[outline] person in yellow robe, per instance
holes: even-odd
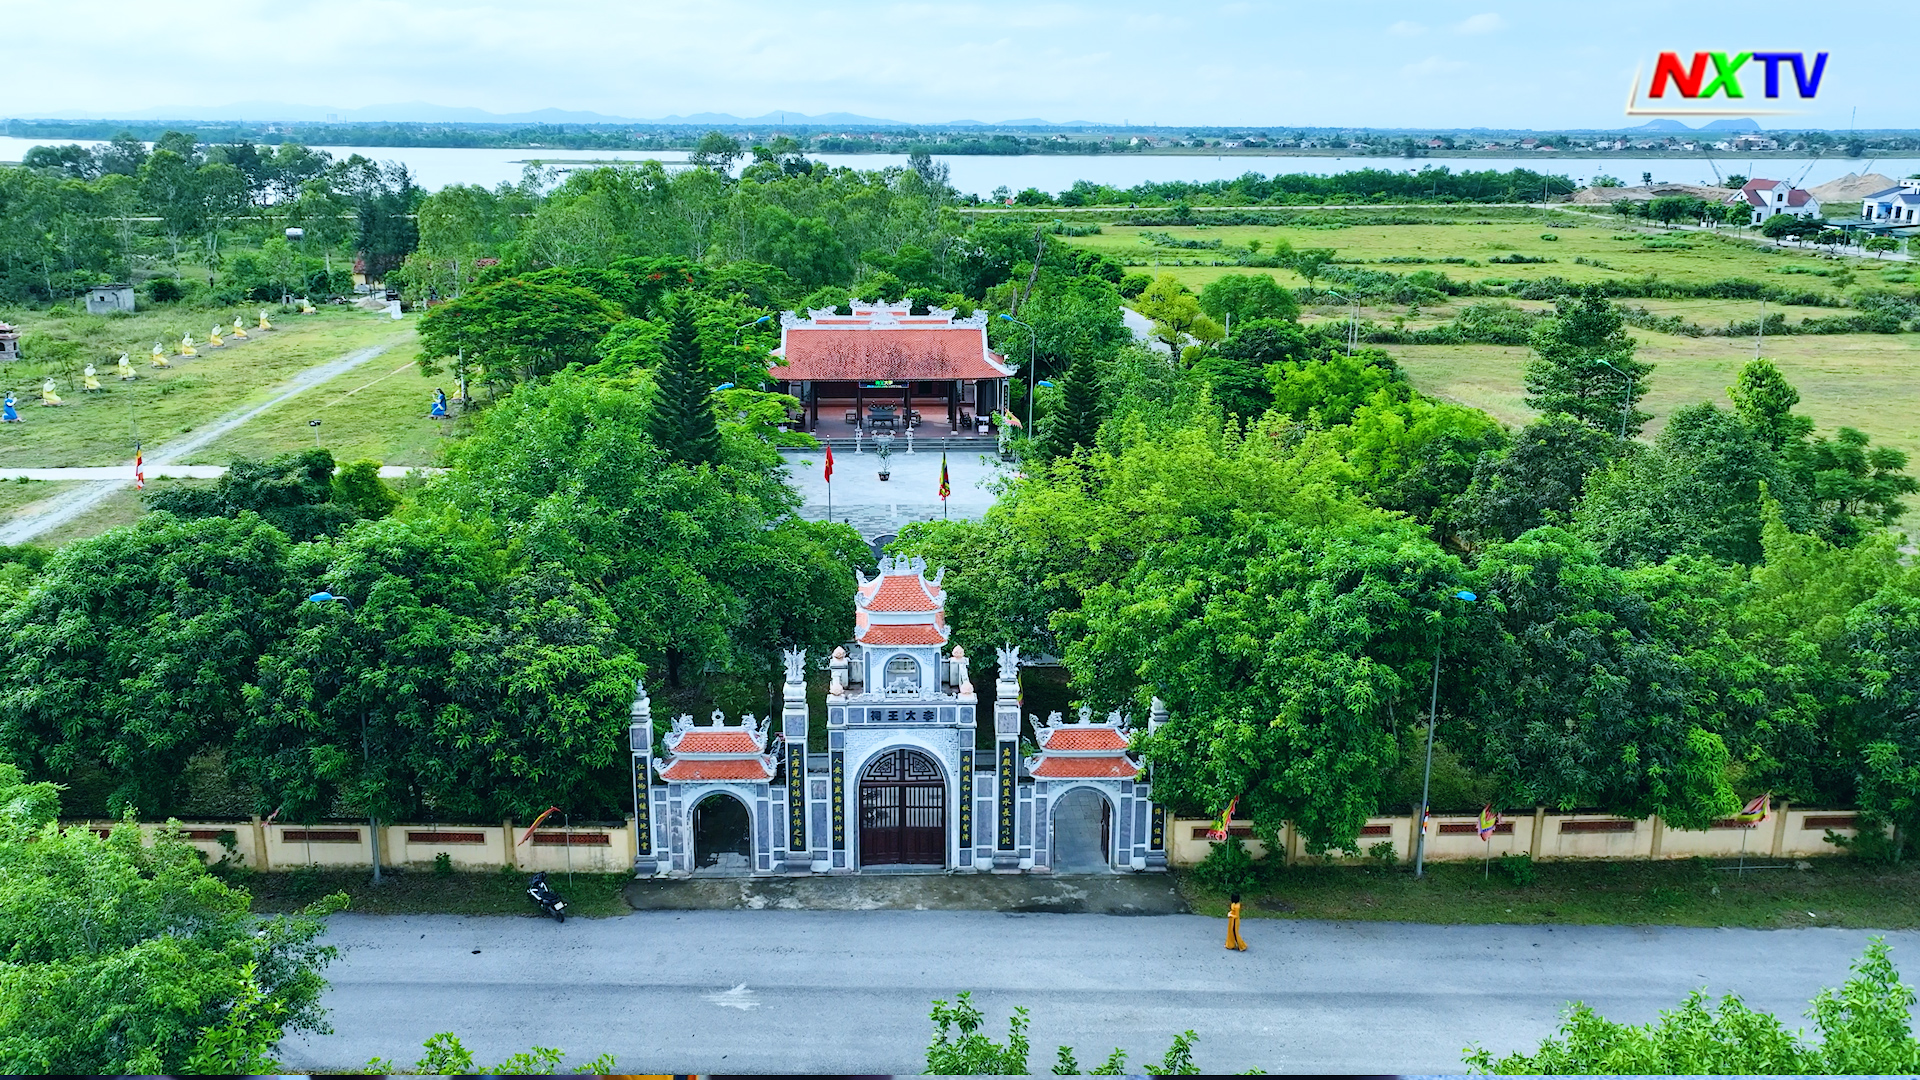
[[[136,375],[127,355],[124,351],[119,357],[117,364],[118,375],[121,380],[126,381],[135,379]],[[158,344],[156,344],[156,356],[161,355]]]
[[[50,376],[44,380],[42,391],[43,406],[57,406],[63,404],[62,400],[55,392],[55,380]]]
[[[179,355],[183,357],[195,357],[198,355],[190,334],[183,334],[180,345]],[[163,364],[159,366],[169,366]]]
[[[232,324],[231,336],[237,339],[247,339],[249,336],[243,325],[241,317],[236,315]]]
[[[221,347],[225,344],[220,334],[220,326],[217,324],[209,329],[208,342],[209,347]]]
[[[85,392],[97,392],[102,389],[94,365],[90,363],[85,367],[83,375],[83,388]]]
[[[257,328],[263,331],[273,329],[268,317],[268,313],[266,309],[260,309]]]
[[[1241,899],[1238,892],[1230,895],[1230,904],[1228,912],[1228,923],[1225,947],[1229,950],[1246,951],[1248,947],[1240,935],[1239,928],[1241,917]]]

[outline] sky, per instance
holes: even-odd
[[[1846,11],[1773,0],[1745,0],[1738,6],[1623,0],[1580,5],[1492,0],[1405,2],[1023,2],[869,3],[724,0],[522,0],[509,4],[381,0],[87,0],[85,11],[39,0],[0,0],[8,40],[0,116],[124,115],[163,106],[206,108],[259,100],[344,109],[422,101],[506,113],[555,108],[643,118],[692,113],[847,112],[914,123],[1022,118],[1161,126],[1615,128],[1643,122],[1623,115],[1629,85],[1660,51],[1831,51],[1825,82],[1805,116],[1761,119],[1762,126],[1847,128],[1857,106],[1859,127],[1920,127],[1909,75],[1914,54],[1910,35],[1848,31]],[[1888,10],[1858,4],[1859,19]]]

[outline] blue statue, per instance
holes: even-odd
[[[430,417],[438,419],[444,419],[448,417],[447,398],[443,389],[436,388],[436,394],[430,412]]]
[[[16,397],[10,392],[4,396],[4,401],[0,403],[0,422],[15,423],[22,422],[16,410]]]

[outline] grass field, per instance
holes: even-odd
[[[312,316],[279,316],[275,329],[190,359],[175,358],[171,369],[152,368],[146,359],[154,341],[178,343],[176,324],[192,325],[198,342],[219,313],[156,311],[128,317],[52,317],[44,312],[3,312],[43,354],[68,349],[72,357],[55,363],[24,349],[24,358],[1,376],[19,399],[23,423],[0,428],[0,467],[47,467],[109,465],[131,460],[135,424],[141,441],[150,449],[245,405],[265,399],[274,388],[302,370],[373,344],[391,344],[392,364],[383,357],[347,377],[369,370],[389,371],[411,357],[412,322],[401,324],[354,309],[327,308]],[[399,403],[374,397],[380,408],[336,410],[339,423],[325,434],[382,451],[386,435],[403,435],[394,419]],[[311,444],[312,436],[302,416],[297,437],[254,443],[255,452],[279,452]],[[51,370],[65,404],[55,409],[38,406],[40,382]],[[80,392],[81,368],[91,361],[99,371],[103,390],[92,394]],[[125,384],[114,375],[114,364],[121,350],[127,351],[140,377]],[[285,408],[306,408],[324,388],[315,388]],[[201,453],[193,461],[225,465],[227,458]],[[410,412],[426,413],[424,395],[409,405]],[[383,451],[357,455],[383,457]]]
[[[1307,283],[1292,271],[1228,266],[1163,266],[1165,262],[1226,259],[1223,249],[1242,249],[1256,239],[1269,251],[1278,241],[1299,248],[1332,248],[1342,262],[1362,262],[1397,274],[1430,269],[1460,280],[1560,277],[1574,282],[1649,275],[1699,281],[1743,277],[1811,291],[1839,293],[1843,279],[1830,276],[1835,271],[1852,272],[1854,284],[1873,285],[1888,273],[1898,278],[1913,272],[1910,264],[1874,260],[1834,259],[1795,251],[1777,252],[1735,235],[1624,228],[1601,216],[1557,213],[1548,220],[1464,220],[1451,224],[1317,226],[1104,226],[1101,234],[1072,238],[1071,243],[1101,252],[1147,272],[1170,272],[1194,289],[1227,273],[1268,273],[1290,287]],[[1152,234],[1190,241],[1222,241],[1223,250],[1168,247],[1153,242]],[[1553,260],[1545,263],[1495,264],[1488,259],[1515,255]],[[1385,258],[1426,258],[1431,263],[1378,263]],[[1465,259],[1482,265],[1446,264],[1445,258]]]
[[[512,915],[543,917],[525,894],[526,873],[504,870],[492,873],[458,872],[443,875],[430,871],[385,871],[386,880],[379,886],[372,885],[368,869],[310,869],[269,873],[222,871],[230,883],[246,889],[253,898],[252,910],[257,913],[291,912],[337,891],[349,894],[349,911],[371,914],[407,914]],[[551,873],[548,880],[568,903],[568,915],[587,917],[624,915],[631,912],[621,893],[632,874]]]
[[[1406,867],[1297,866],[1271,873],[1265,883],[1243,894],[1249,914],[1273,918],[1411,922],[1445,924],[1655,924],[1711,927],[1905,929],[1920,927],[1920,867],[1876,868],[1843,858],[1823,858],[1795,864],[1809,868],[1752,870],[1743,875],[1702,860],[1537,863],[1537,882],[1521,888],[1496,863],[1485,877],[1478,863],[1429,864],[1425,879],[1416,879]],[[1180,886],[1197,913],[1221,916],[1226,902],[1183,873]],[[1754,860],[1776,866],[1780,860]]]
[[[444,373],[436,378],[422,375],[410,345],[395,349],[357,369],[311,389],[296,400],[285,403],[196,453],[191,463],[224,464],[236,457],[263,457],[314,444],[314,431],[308,421],[320,419],[319,440],[342,462],[370,458],[389,465],[422,466],[435,464],[443,445],[464,431],[459,420],[441,422],[427,418],[428,409],[435,388],[447,388],[450,398],[455,390]]]

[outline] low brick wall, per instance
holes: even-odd
[[[508,821],[493,825],[401,824],[380,826],[382,866],[431,868],[443,852],[456,870],[492,870],[507,866],[530,872],[535,870],[613,873],[630,869],[634,856],[631,826],[553,826],[551,818],[528,838],[525,825]],[[368,822],[294,824],[254,820],[235,822],[178,822],[184,837],[212,863],[227,860],[260,871],[281,871],[304,867],[353,867],[370,865],[372,857]],[[119,823],[109,821],[66,822],[67,827],[87,827],[104,835]],[[138,824],[145,839],[164,826],[159,823]]]
[[[1704,830],[1682,830],[1668,826],[1657,817],[1638,819],[1601,814],[1548,812],[1544,808],[1502,815],[1493,835],[1483,842],[1478,833],[1478,816],[1433,816],[1428,827],[1424,857],[1429,861],[1469,861],[1525,852],[1537,860],[1576,859],[1653,859],[1761,857],[1792,858],[1836,854],[1837,848],[1824,840],[1828,831],[1850,837],[1855,834],[1856,814],[1851,810],[1801,809],[1778,803],[1764,821],[1746,826],[1729,819]],[[1413,861],[1415,828],[1412,816],[1370,818],[1356,843],[1363,854],[1381,843],[1391,843],[1396,861]],[[1204,859],[1215,842],[1206,838],[1211,820],[1175,818],[1170,839],[1168,860],[1175,865],[1191,865]],[[1280,832],[1288,863],[1306,858],[1299,837],[1289,824]],[[1266,856],[1266,845],[1254,838],[1251,821],[1234,821],[1231,831],[1245,839],[1256,858]]]

